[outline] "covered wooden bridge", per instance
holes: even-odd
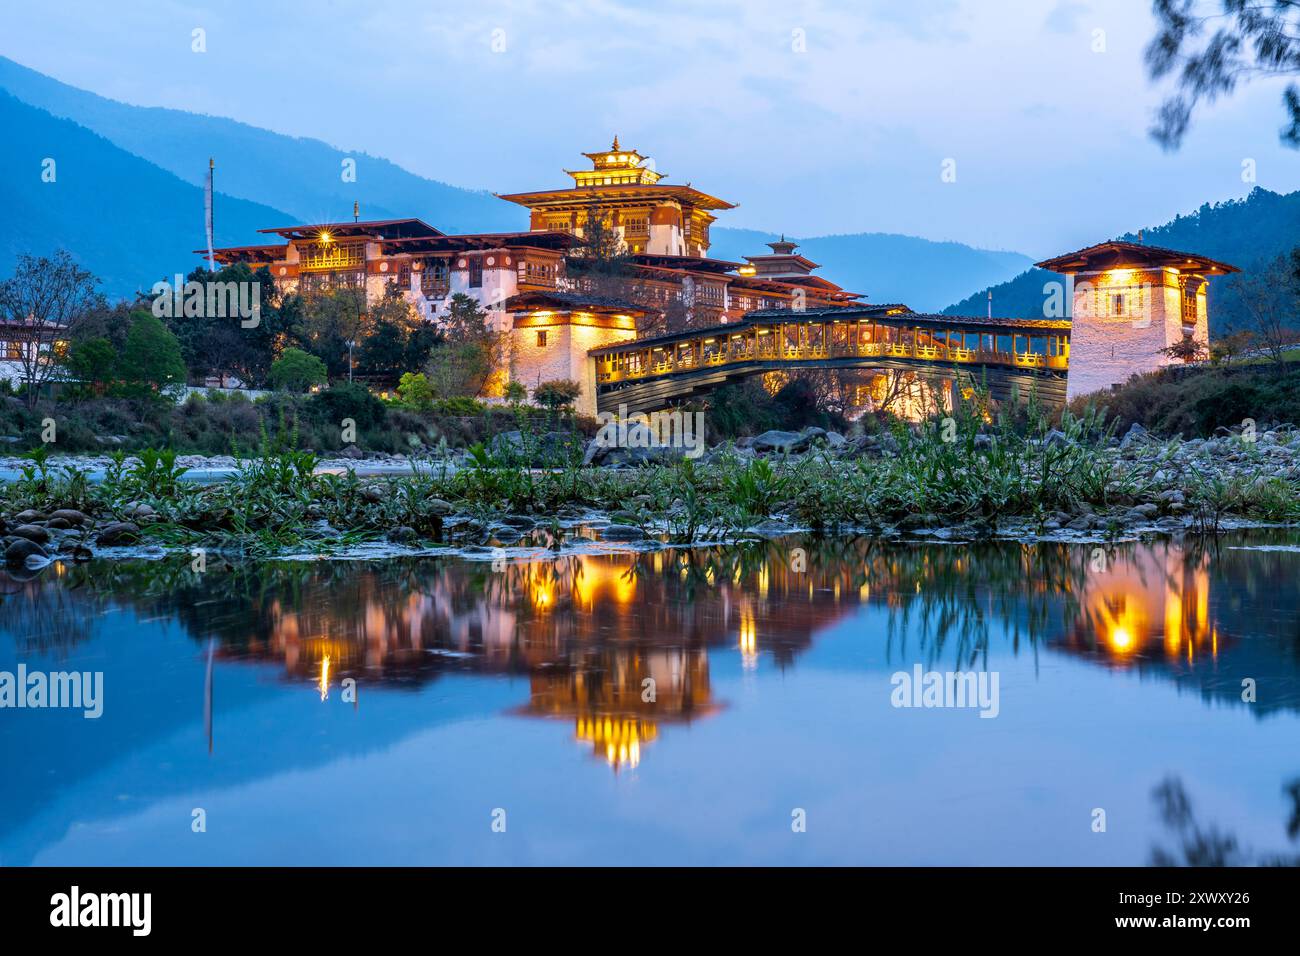
[[[865,305],[804,311],[770,310],[748,312],[742,321],[619,343],[591,350],[598,410],[614,412],[624,406],[628,413],[647,413],[676,405],[726,383],[752,375],[800,369],[910,370],[936,385],[944,382],[982,384],[996,400],[1008,400],[1016,389],[1022,398],[1035,391],[1046,404],[1064,403],[1068,365],[1070,322],[1066,320],[966,317],[914,313],[903,306]]]

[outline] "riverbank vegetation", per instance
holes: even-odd
[[[1261,427],[1273,423],[1300,425],[1300,362],[1263,359],[1255,362],[1233,362],[1188,368],[1175,366],[1132,378],[1129,382],[1110,391],[1079,397],[1070,404],[1076,415],[1091,405],[1101,409],[1120,431],[1127,431],[1135,422],[1155,435],[1200,438],[1212,436],[1217,430],[1239,428],[1248,420]]]
[[[558,543],[581,526],[598,526],[611,540],[688,542],[737,538],[803,527],[829,534],[851,531],[885,536],[936,531],[971,538],[1070,532],[1105,537],[1146,529],[1216,531],[1232,518],[1270,522],[1300,521],[1300,434],[1233,435],[1210,442],[1160,442],[1136,432],[1118,442],[1096,414],[1063,417],[1058,429],[1039,413],[1017,423],[1000,416],[990,423],[972,409],[948,420],[835,443],[809,432],[804,454],[759,454],[752,446],[725,444],[696,459],[677,457],[623,470],[582,466],[585,442],[522,431],[511,440],[474,445],[462,461],[436,456],[414,462],[414,474],[375,478],[315,472],[315,454],[269,444],[243,461],[232,479],[206,486],[186,481],[173,451],[149,452],[129,461],[119,452],[103,481],[95,484],[42,451],[34,453],[21,478],[1,488],[9,560],[124,544],[266,553],[297,549],[328,551],[364,541],[481,546],[516,542],[524,534],[542,528]]]

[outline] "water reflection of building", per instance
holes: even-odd
[[[661,724],[685,723],[712,713],[718,708],[711,695],[708,654],[705,648],[670,647],[647,649],[596,647],[580,651],[571,665],[539,669],[530,675],[530,701],[516,712],[524,715],[565,719],[573,722],[575,737],[616,768],[638,766],[642,745],[656,738]]]
[[[565,721],[579,741],[618,768],[637,764],[647,741],[726,705],[715,697],[711,671],[732,659],[743,666],[790,666],[820,631],[868,603],[887,612],[867,637],[880,645],[889,664],[925,663],[944,669],[995,666],[999,657],[1044,649],[1166,680],[1229,704],[1240,705],[1241,676],[1259,679],[1257,714],[1300,707],[1300,595],[1294,589],[1297,553],[1234,549],[1230,538],[1212,550],[1175,542],[1121,545],[1107,553],[1105,569],[1094,569],[1092,548],[1004,543],[935,546],[829,539],[637,554],[584,555],[517,563],[495,573],[488,564],[431,560],[254,565],[156,585],[157,565],[140,572],[136,593],[118,566],[92,565],[11,585],[0,600],[0,623],[29,648],[35,634],[88,632],[114,602],[133,602],[138,613],[173,616],[198,640],[215,639],[219,661],[280,662],[286,678],[310,693],[330,695],[349,676],[365,688],[413,688],[456,672],[526,674],[530,696],[513,712]],[[1251,542],[1294,545],[1295,532],[1252,532]],[[655,679],[656,702],[641,701],[645,678]]]
[[[783,550],[741,564],[700,560],[678,553],[585,555],[513,564],[496,573],[483,564],[375,566],[362,573],[304,583],[267,603],[246,641],[224,644],[218,656],[228,661],[281,660],[287,679],[309,685],[324,699],[349,676],[366,685],[415,686],[454,671],[528,674],[530,699],[514,712],[531,717],[561,718],[573,724],[575,737],[616,768],[637,766],[642,747],[667,727],[710,715],[722,706],[713,696],[709,673],[709,650],[734,649],[745,667],[755,667],[764,654],[780,667],[788,667],[818,631],[846,613],[860,600],[855,567],[797,573],[785,567]]]
[[[1164,543],[1112,556],[1105,569],[1089,571],[1082,590],[1082,611],[1063,637],[1062,645],[1072,651],[1101,658],[1118,667],[1148,664],[1158,660],[1175,669],[1191,668],[1199,658],[1218,659],[1221,638],[1219,628],[1210,615],[1210,555],[1206,552],[1190,554],[1183,549]]]

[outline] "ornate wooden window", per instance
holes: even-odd
[[[332,270],[356,268],[364,264],[364,242],[334,242],[326,243],[318,242],[298,245],[300,257],[300,270]]]
[[[1182,285],[1182,294],[1181,298],[1182,310],[1182,325],[1195,327],[1198,318],[1197,299],[1197,285],[1190,281],[1184,281]]]

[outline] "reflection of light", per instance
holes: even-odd
[[[592,743],[597,754],[601,754],[610,766],[618,769],[625,766],[635,768],[640,764],[640,742],[653,740],[657,735],[657,725],[634,718],[590,718],[578,717],[575,727],[575,735],[579,741]]]
[[[752,609],[747,606],[741,609],[741,616],[738,645],[742,656],[742,663],[745,669],[753,669],[757,663],[757,629]]]
[[[1183,628],[1181,596],[1172,589],[1168,589],[1165,598],[1165,643],[1166,653],[1171,656],[1176,655],[1180,649]]]
[[[326,700],[328,696],[329,680],[329,672],[331,660],[330,655],[325,655],[321,661],[321,668],[319,682],[319,686],[320,696],[322,701]]]
[[[1117,651],[1123,653],[1130,651],[1133,647],[1134,643],[1134,638],[1131,632],[1124,627],[1116,626],[1111,631],[1109,635],[1109,642],[1112,648]]]
[[[575,598],[581,606],[591,608],[598,598],[612,597],[617,604],[628,604],[636,598],[637,578],[623,568],[594,559],[583,558],[574,579],[573,588]]]

